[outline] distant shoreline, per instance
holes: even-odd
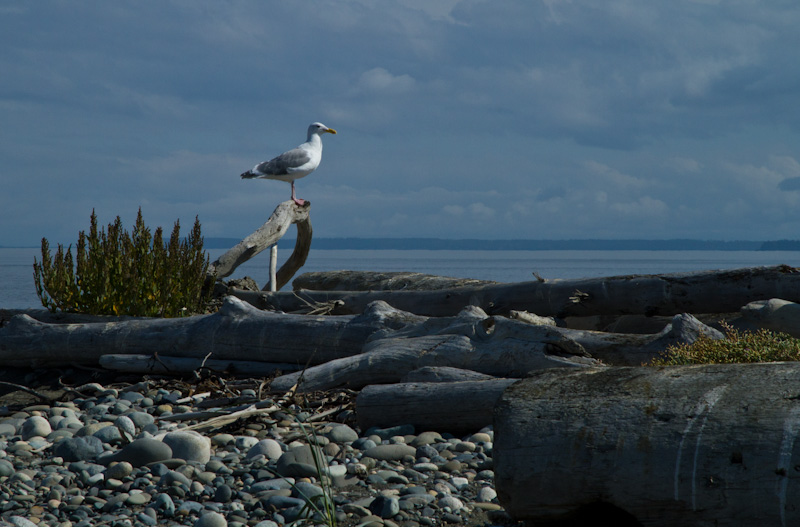
[[[573,250],[580,251],[605,250],[691,251],[695,250],[718,251],[800,251],[800,240],[748,241],[694,240],[686,239],[656,240],[633,239],[623,240],[580,239],[576,240],[528,240],[522,239],[500,240],[415,238],[315,238],[312,243],[313,248],[319,250],[459,250],[526,251]],[[210,237],[205,239],[204,246],[209,249],[231,248],[242,240],[234,238],[214,238]],[[295,243],[294,239],[284,239],[279,243],[291,246]]]
[[[635,239],[618,239],[529,240],[523,239],[495,240],[465,239],[414,238],[314,238],[312,245],[315,250],[472,250],[495,251],[548,251],[563,250],[590,251],[594,250],[701,251],[800,251],[800,240],[748,241],[744,240],[736,241],[677,239],[659,240]],[[241,241],[241,238],[215,237],[205,237],[204,242],[205,249],[224,249],[231,248]],[[294,246],[295,240],[291,238],[285,238],[280,241],[280,246]],[[0,245],[0,249],[17,249],[38,248],[38,246],[18,247],[8,247]]]

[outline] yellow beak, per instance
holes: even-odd
[[[333,134],[337,134],[337,132],[336,130],[331,128],[328,128],[324,131]]]

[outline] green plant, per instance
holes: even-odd
[[[717,340],[702,335],[693,343],[668,347],[662,356],[652,361],[651,365],[674,365],[724,363],[743,363],[785,361],[800,361],[800,340],[784,333],[778,333],[763,329],[754,332],[746,331],[739,331],[727,325],[723,325],[725,332],[725,338]]]
[[[131,234],[124,230],[119,216],[105,229],[98,230],[96,213],[92,211],[89,233],[80,232],[74,260],[71,245],[66,250],[60,243],[53,259],[47,239],[42,239],[42,262],[34,261],[34,277],[37,294],[45,307],[53,311],[58,310],[91,314],[174,317],[202,311],[211,293],[204,289],[209,261],[203,250],[203,242],[199,220],[195,219],[194,227],[185,240],[180,239],[180,221],[176,221],[169,240],[165,243],[161,226],[153,233],[145,226],[140,208]]]
[[[295,418],[310,448],[316,472],[319,480],[322,493],[312,497],[303,496],[305,504],[301,512],[301,518],[291,524],[297,526],[313,524],[315,519],[328,527],[336,527],[337,523],[335,505],[333,499],[333,492],[328,469],[328,464],[324,454],[319,448],[320,441],[312,425],[309,432],[302,420]],[[305,516],[314,516],[314,518],[309,518]]]

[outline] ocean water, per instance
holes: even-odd
[[[312,249],[306,264],[299,272],[343,270],[392,271],[408,271],[456,277],[511,282],[535,280],[533,272],[546,279],[563,279],[638,274],[657,274],[784,264],[800,267],[800,252],[784,251],[441,251],[419,250],[316,250]],[[0,308],[11,309],[39,308],[41,305],[35,291],[32,265],[35,257],[40,257],[39,249],[31,248],[17,249],[0,247]],[[253,277],[262,287],[268,281],[269,251],[265,251],[238,268],[230,278]],[[291,249],[279,250],[279,266],[291,253]],[[225,249],[215,249],[208,251],[212,261],[224,253]]]

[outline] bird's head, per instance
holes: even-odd
[[[324,133],[338,134],[336,130],[328,127],[319,122],[315,122],[309,126],[308,131],[308,138],[315,134],[320,136]]]

